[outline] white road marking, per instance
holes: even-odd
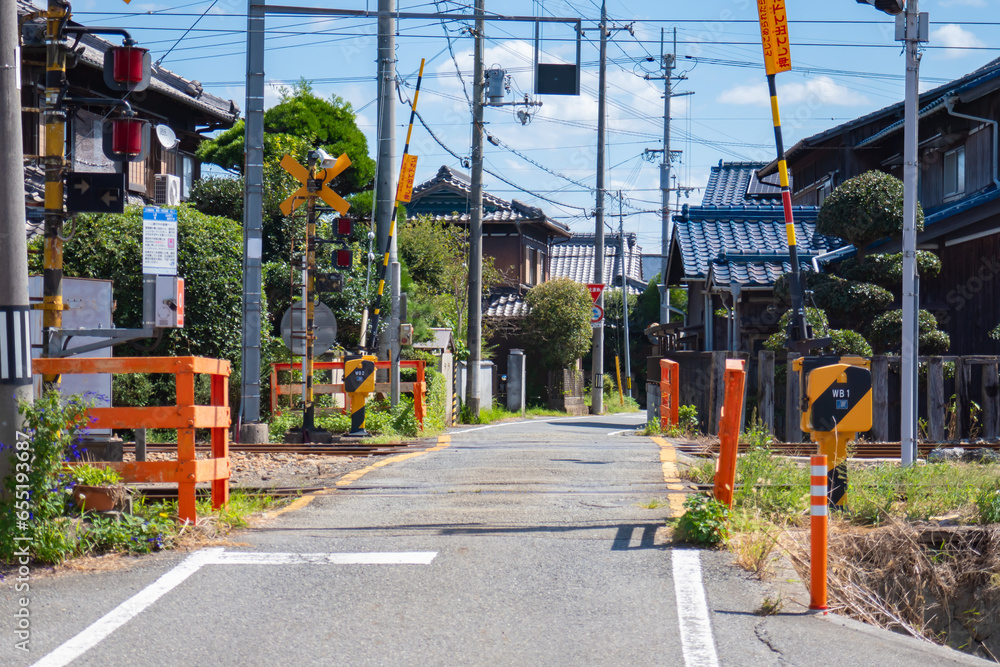
[[[227,552],[221,554],[209,564],[289,565],[296,564],[382,564],[397,565],[406,564],[429,565],[436,556],[438,552],[388,552],[356,553],[281,553]]]
[[[673,574],[683,656],[685,667],[719,667],[718,659],[713,638],[705,593],[703,585],[699,550],[672,550]]]
[[[346,564],[412,564],[429,565],[438,552],[381,552],[359,553],[283,553],[225,552],[224,548],[211,548],[197,551],[145,588],[96,621],[74,637],[64,643],[35,663],[32,667],[61,667],[68,664],[95,646],[204,566],[209,565],[243,564],[262,565],[327,564],[341,565]]]
[[[98,644],[102,640],[147,608],[158,599],[181,583],[203,566],[223,552],[224,548],[212,548],[197,551],[186,558],[173,569],[102,617],[78,634],[35,663],[34,667],[60,667],[69,663]]]

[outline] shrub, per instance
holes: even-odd
[[[525,327],[541,354],[545,367],[554,370],[568,368],[591,348],[592,330],[590,323],[593,302],[586,288],[581,284],[566,278],[557,278],[531,288],[526,295],[526,301],[530,311],[525,321]]]
[[[677,537],[683,541],[706,546],[714,546],[728,538],[728,530],[726,523],[729,514],[729,510],[726,506],[709,495],[703,494],[696,494],[688,497],[683,504],[687,511],[679,518],[677,525]]]
[[[817,233],[842,238],[853,244],[861,254],[868,245],[883,238],[896,236],[901,232],[903,223],[903,183],[898,179],[881,171],[873,170],[847,180],[836,188],[825,200],[818,215],[816,229]],[[917,231],[923,230],[923,212],[918,203],[917,216]]]

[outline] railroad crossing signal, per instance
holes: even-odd
[[[329,182],[345,170],[351,165],[351,161],[347,155],[343,154],[337,158],[335,165],[330,168],[319,170],[322,176],[311,180],[309,170],[298,163],[294,158],[286,154],[279,163],[285,170],[302,184],[300,188],[281,203],[280,209],[285,216],[290,215],[311,196],[318,196],[332,208],[342,215],[346,214],[350,207],[349,203],[328,187]]]
[[[811,433],[811,439],[818,444],[818,453],[826,455],[828,471],[828,500],[830,508],[843,509],[847,502],[847,444],[856,437],[857,433],[869,430],[872,425],[872,389],[870,363],[862,357],[802,357],[793,361],[793,369],[799,373],[802,402],[801,429]]]

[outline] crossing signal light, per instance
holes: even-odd
[[[112,47],[105,52],[103,66],[105,83],[111,90],[137,92],[145,90],[149,86],[151,71],[151,59],[148,50],[136,46],[129,41],[122,45]]]
[[[110,161],[118,161],[139,162],[145,160],[148,153],[151,137],[150,123],[131,115],[124,115],[103,122],[102,148],[105,155]]]
[[[342,240],[346,240],[351,236],[353,229],[353,219],[346,217],[340,217],[336,220],[334,232],[337,237]]]
[[[857,3],[862,4],[870,4],[880,11],[889,14],[894,15],[902,13],[905,8],[905,0],[856,0]]]
[[[335,267],[339,269],[347,269],[351,267],[353,263],[353,251],[348,248],[335,249],[333,258]]]

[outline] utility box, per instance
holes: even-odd
[[[184,322],[184,279],[176,276],[156,275],[155,280],[155,287],[153,300],[154,316],[154,327],[159,328],[183,328]]]
[[[413,325],[410,323],[401,323],[399,330],[399,346],[408,346],[412,345],[413,339]]]

